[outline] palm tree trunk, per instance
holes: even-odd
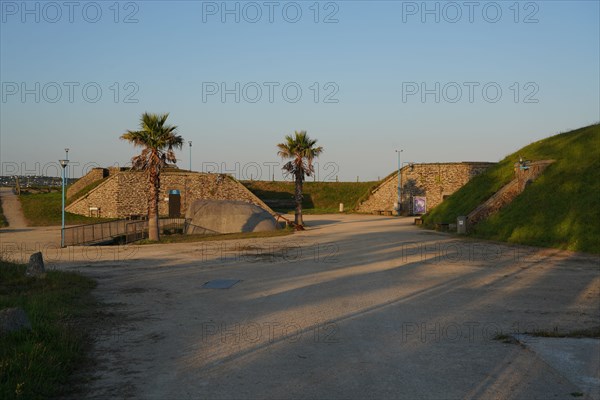
[[[303,187],[303,181],[301,175],[297,174],[296,176],[295,189],[295,199],[296,203],[295,220],[296,225],[300,225],[303,226],[302,209],[302,203],[303,197],[302,193]]]
[[[148,216],[149,238],[150,241],[159,241],[160,237],[159,232],[158,207],[159,201],[159,196],[160,180],[159,173],[154,169],[150,169],[150,192],[148,208]]]

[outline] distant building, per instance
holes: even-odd
[[[436,206],[475,176],[481,173],[494,164],[489,162],[459,162],[457,163],[436,163],[408,164],[401,169],[402,195],[402,207],[403,213],[411,214],[420,213],[414,207],[424,206],[424,212]],[[358,211],[371,213],[380,211],[393,212],[398,201],[398,173],[396,172],[387,177],[384,182],[374,189],[369,197],[358,206]]]
[[[149,186],[147,175],[143,172],[122,168],[95,168],[68,188],[67,198],[70,203],[66,208],[67,212],[88,216],[97,216],[109,218],[121,218],[146,216],[148,209],[148,194]],[[183,216],[191,204],[197,199],[230,200],[239,200],[254,204],[273,214],[276,214],[262,201],[231,176],[223,174],[217,174],[193,172],[171,168],[166,168],[161,174],[161,185],[159,207],[159,216]]]
[[[62,177],[53,177],[38,175],[24,175],[22,176],[0,176],[0,186],[15,187],[18,178],[19,184],[22,188],[37,187],[60,187],[62,184]],[[68,179],[66,183],[68,184],[74,182],[76,179]]]

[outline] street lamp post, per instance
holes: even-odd
[[[67,162],[68,164],[69,160],[68,154],[70,149],[69,148],[65,148],[65,151],[66,155],[65,159]],[[69,172],[67,168],[65,171],[65,179],[67,182],[68,185],[69,174],[68,172]]]
[[[67,247],[65,245],[65,180],[66,168],[70,160],[66,159],[64,160],[59,160],[60,164],[61,165],[63,169],[62,174],[62,214],[61,235],[61,248]]]
[[[190,173],[192,170],[192,141],[188,141],[189,145],[189,167]]]
[[[409,162],[405,161],[401,163],[401,170],[408,165],[409,167],[408,173],[414,170],[414,162]],[[407,210],[407,212],[411,213],[411,204],[413,192],[411,187],[410,186],[410,182],[407,183],[409,183],[408,194],[409,200],[409,204]],[[403,191],[405,197],[406,195],[407,190]],[[402,185],[402,180],[401,182],[401,187]]]
[[[395,150],[398,156],[398,174],[397,195],[397,204],[398,202],[397,210],[398,216],[400,216],[402,209],[402,189],[401,168],[401,153],[403,152],[403,148],[399,150]]]

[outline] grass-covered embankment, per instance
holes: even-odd
[[[436,223],[454,222],[459,215],[466,215],[513,178],[513,164],[519,160],[519,156],[532,161],[550,159],[557,160],[545,172],[511,203],[489,218],[475,226],[471,235],[478,237],[515,243],[596,253],[600,253],[600,180],[600,124],[590,126],[560,134],[535,142],[515,152],[473,179],[425,216],[424,221],[426,226],[432,226]]]
[[[0,201],[0,228],[5,227],[6,227],[9,225],[3,211],[1,199]]]
[[[101,184],[105,182],[110,178],[108,177],[107,177],[91,183],[80,190],[68,199],[69,204],[74,202],[82,197],[86,195]]]
[[[303,213],[310,214],[339,212],[339,204],[344,202],[344,210],[349,211],[354,210],[360,200],[365,198],[366,196],[379,182],[305,182],[303,186]],[[281,212],[292,212],[293,210],[295,183],[288,181],[241,181],[252,193],[267,203],[271,200],[282,200],[290,205],[281,207],[274,207],[275,210]]]
[[[96,282],[77,274],[57,271],[47,271],[45,278],[26,277],[24,273],[26,266],[0,261],[0,309],[11,307],[20,307],[25,310],[32,325],[32,331],[23,330],[0,337],[0,399],[38,399],[58,396],[64,393],[71,374],[78,364],[85,360],[85,352],[88,341],[85,330],[77,321],[91,314],[96,307],[96,303],[90,293]]]
[[[19,196],[24,216],[28,222],[29,226],[46,226],[61,225],[62,213],[62,192],[51,192],[49,193],[23,194]],[[101,218],[91,218],[66,212],[65,217],[67,225],[80,224],[86,224],[107,221],[111,219]]]

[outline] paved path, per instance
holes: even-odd
[[[27,227],[27,222],[24,216],[22,211],[20,202],[17,196],[13,193],[12,188],[2,187],[0,190],[0,194],[2,205],[3,212],[9,224],[8,228],[13,229],[17,229]]]
[[[11,188],[2,187],[0,190],[3,212],[10,226],[0,229],[0,254],[3,258],[17,262],[23,263],[27,263],[31,254],[40,251],[44,253],[45,261],[56,262],[66,260],[65,251],[60,249],[60,226],[56,227],[27,227],[27,222],[23,215],[18,197],[13,193]]]
[[[417,229],[406,219],[353,215],[306,216],[311,229],[289,236],[269,239],[119,247],[77,247],[46,251],[53,267],[79,271],[99,281],[94,295],[109,305],[95,331],[94,355],[96,362],[87,373],[94,378],[85,380],[87,392],[73,398],[196,399],[421,399],[570,399],[572,393],[587,393],[588,398],[600,398],[593,387],[581,387],[570,375],[523,346],[493,339],[498,335],[539,330],[573,330],[600,325],[600,270],[598,257],[461,239],[454,236]],[[242,280],[230,289],[205,289],[203,283],[216,279]]]

